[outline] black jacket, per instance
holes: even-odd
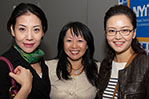
[[[22,67],[29,69],[31,72],[33,76],[33,83],[31,92],[28,97],[27,99],[49,99],[50,89],[51,88],[50,85],[50,81],[48,75],[48,68],[45,64],[43,59],[40,60],[42,71],[42,79],[39,77],[35,70],[31,67],[29,63],[28,64],[12,46],[9,50],[2,55],[3,56],[7,57],[11,62],[13,65],[15,69],[18,65],[24,66]],[[9,91],[8,91],[11,85],[10,80],[10,78],[8,74],[9,73],[9,69],[7,65],[2,61],[0,61],[0,99],[9,99]],[[19,88],[21,87],[17,84],[17,85]]]
[[[138,54],[129,65],[128,67],[124,69],[119,71],[118,82],[118,99],[149,99],[149,57],[146,55],[142,54]],[[99,89],[98,94],[98,99],[102,99],[102,96],[104,91],[107,86],[108,82],[110,78],[111,72],[111,68],[112,66],[103,67],[102,64],[105,64],[103,63],[105,62],[101,63],[101,67],[98,80],[99,85],[98,88]]]

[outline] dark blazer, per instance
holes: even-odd
[[[138,54],[132,61],[127,68],[124,69],[119,71],[118,82],[118,99],[149,99],[149,57],[146,55],[142,54]],[[104,64],[104,62],[102,62],[100,71],[99,76],[99,84],[98,99],[102,99],[102,96],[104,91],[107,86],[108,82],[110,78],[111,72],[111,68],[105,67],[102,67],[102,64]],[[111,67],[113,65],[109,66]]]
[[[26,62],[16,50],[15,50],[12,46],[9,50],[2,55],[3,56],[7,57],[11,62],[13,65],[15,69],[18,65],[24,66],[22,67],[29,69],[31,72],[33,76],[33,81],[31,93],[29,95],[27,99],[49,99],[50,89],[51,89],[50,85],[50,81],[48,75],[48,68],[45,64],[43,59],[40,60],[42,71],[42,78],[40,78],[36,72],[31,66],[28,62]],[[8,91],[11,85],[10,80],[10,78],[8,74],[9,73],[9,69],[7,65],[7,64],[2,61],[0,61],[0,99],[9,99],[9,91]],[[18,84],[17,85],[20,89],[20,85]]]

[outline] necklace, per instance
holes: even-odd
[[[79,68],[76,69],[72,68],[73,71],[74,69],[74,74],[79,74],[79,71],[82,67],[82,63],[79,67]]]

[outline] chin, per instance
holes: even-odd
[[[70,60],[75,61],[79,59],[74,58],[70,58]]]
[[[120,54],[125,52],[125,50],[119,50],[115,51],[117,54]]]
[[[73,58],[69,57],[69,59],[73,61],[77,61],[81,59],[82,58]]]
[[[25,53],[31,53],[35,50],[24,50]]]

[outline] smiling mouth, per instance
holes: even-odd
[[[117,46],[121,46],[125,43],[121,41],[122,42],[115,42],[113,43]]]
[[[31,44],[27,43],[24,43],[24,46],[29,48],[32,47],[33,47],[34,43],[29,43]]]
[[[81,51],[71,51],[70,50],[71,54],[75,55],[79,53]]]

